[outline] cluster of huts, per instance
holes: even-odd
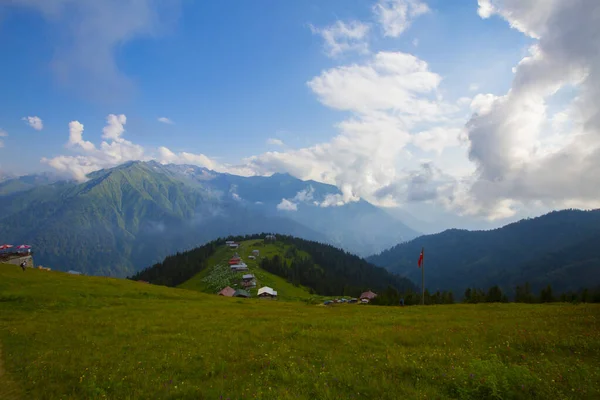
[[[344,298],[324,301],[324,305],[329,305],[337,303],[341,303],[356,304],[358,303],[363,304],[367,304],[378,295],[370,290],[366,292],[363,292],[359,298],[354,298],[346,299]]]
[[[238,297],[247,298],[251,297],[250,293],[246,290],[242,289],[234,289],[228,286],[227,286],[218,293],[218,295],[228,297]],[[272,288],[266,286],[259,289],[257,295],[259,298],[276,299],[277,297],[277,292]]]
[[[251,273],[247,273],[242,276],[242,280],[240,283],[243,289],[234,289],[228,286],[221,290],[218,294],[219,295],[227,297],[238,297],[247,298],[252,296],[248,291],[248,289],[256,288],[257,285],[255,276]],[[231,272],[248,272],[249,270],[248,266],[242,259],[237,252],[228,260]],[[277,292],[272,288],[266,286],[258,289],[258,298],[268,298],[273,299],[277,298]],[[239,244],[233,241],[227,241],[225,245],[234,250],[238,250]],[[260,256],[260,251],[255,249],[251,253],[247,258],[254,260]],[[272,237],[271,241],[274,240],[274,235],[266,235]]]

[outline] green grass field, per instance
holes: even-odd
[[[600,307],[596,305],[537,305],[495,304],[412,307],[383,307],[341,304],[331,307],[295,302],[229,298],[117,279],[79,276],[0,265],[0,399],[426,399],[600,399]]]
[[[278,293],[278,299],[283,300],[316,300],[322,297],[311,295],[307,289],[301,286],[295,286],[278,276],[263,270],[259,267],[260,258],[271,257],[277,254],[283,257],[288,246],[280,242],[276,244],[263,244],[263,240],[250,240],[241,242],[239,249],[233,250],[225,246],[217,250],[214,255],[209,258],[207,268],[179,286],[180,288],[199,291],[213,294],[228,286],[236,289],[242,287],[238,284],[244,274],[250,273],[256,275],[257,287],[248,291],[255,297],[259,288],[265,286],[273,287]],[[248,266],[249,272],[231,273],[228,262],[236,251]],[[259,250],[260,256],[254,260],[248,258],[254,248]],[[298,252],[307,256],[309,254]]]

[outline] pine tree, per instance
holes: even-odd
[[[470,303],[472,300],[472,292],[471,288],[468,288],[465,290],[463,302],[468,303]]]

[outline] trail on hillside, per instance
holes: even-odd
[[[0,342],[0,399],[7,400],[19,400],[23,398],[22,393],[19,387],[10,377],[4,368],[2,350],[2,345]]]

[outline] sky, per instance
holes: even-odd
[[[4,0],[0,6],[0,174],[20,174],[51,171],[83,181],[87,173],[131,160],[156,160],[163,163],[195,164],[217,171],[249,176],[286,172],[294,176],[334,184],[343,192],[335,205],[363,199],[384,207],[396,207],[424,220],[443,219],[459,227],[494,226],[559,208],[600,208],[600,11],[597,0],[322,0],[291,1],[91,0]]]

